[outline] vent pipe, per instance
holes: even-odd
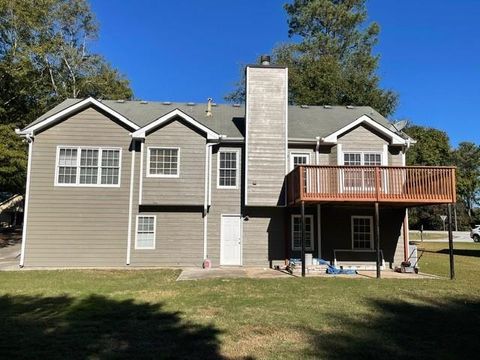
[[[263,55],[260,57],[260,61],[261,65],[266,66],[270,65],[271,59],[272,58],[268,55]]]
[[[212,98],[208,98],[207,100],[207,104],[206,115],[207,117],[211,117],[213,116],[212,111],[212,103],[213,99]]]

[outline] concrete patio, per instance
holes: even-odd
[[[184,268],[176,281],[200,280],[215,279],[230,279],[247,278],[264,279],[301,277],[300,273],[295,272],[292,274],[282,270],[276,270],[268,268],[254,267],[243,268],[239,267],[224,267],[208,269],[196,268],[193,267],[189,268]],[[423,273],[413,274],[397,273],[390,269],[381,271],[382,278],[387,279],[439,279],[440,277],[433,275]],[[333,275],[317,272],[313,272],[307,275],[307,277],[317,277],[332,278],[336,277],[358,279],[376,279],[376,271],[370,271],[360,270],[356,275]]]

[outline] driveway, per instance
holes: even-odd
[[[423,242],[448,242],[448,232],[442,231],[423,231]],[[473,242],[473,239],[470,238],[470,231],[453,231],[453,242]],[[420,231],[412,230],[410,232],[412,241],[420,241]]]
[[[5,270],[18,269],[19,259],[20,261],[21,243],[21,232],[18,230],[12,232],[8,232],[4,231],[0,233],[0,270]]]

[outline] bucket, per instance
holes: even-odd
[[[313,254],[309,253],[306,253],[305,256],[305,265],[307,266],[311,266],[312,264]]]

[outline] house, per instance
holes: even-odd
[[[135,101],[112,101],[89,98],[66,100],[17,133],[29,141],[29,154],[24,229],[20,266],[82,266],[200,266],[208,257],[213,265],[268,266],[307,254],[339,263],[381,262],[385,266],[393,266],[407,258],[407,208],[413,206],[455,202],[454,168],[405,167],[405,153],[414,141],[394,128],[381,114],[367,106],[295,106],[288,103],[288,69],[271,65],[265,57],[262,64],[246,66],[246,106],[216,104],[209,100],[207,104]]]

